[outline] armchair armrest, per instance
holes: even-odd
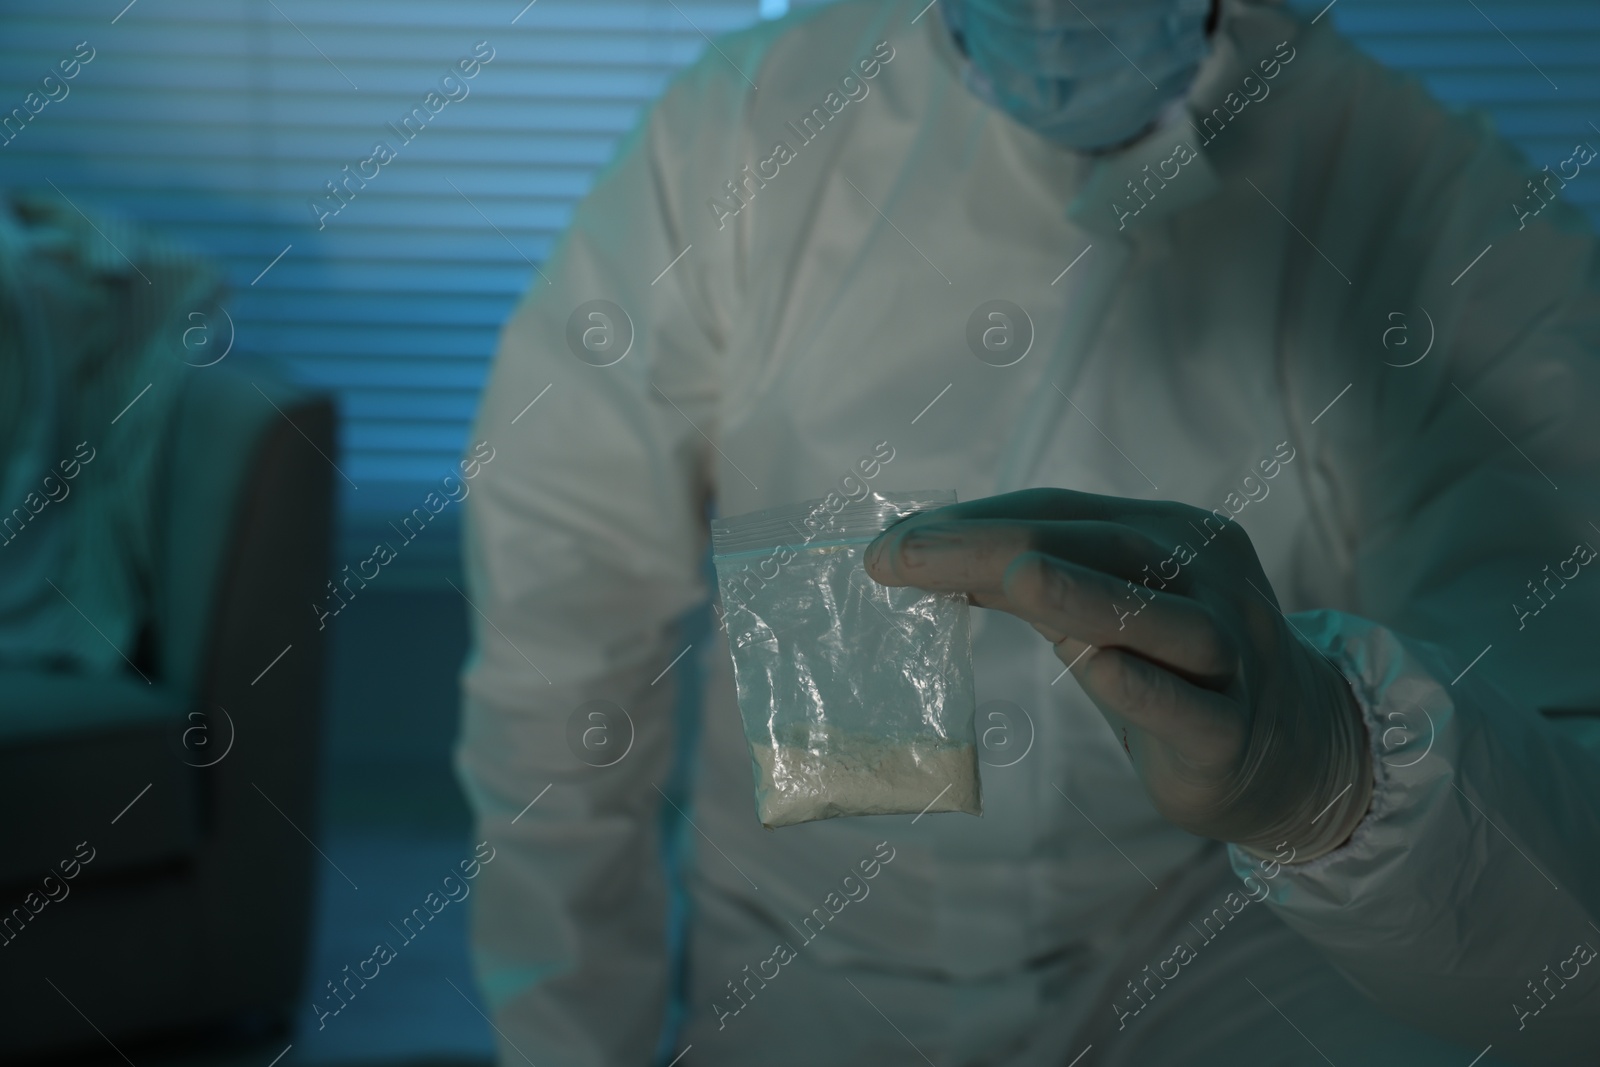
[[[173,428],[165,511],[163,587],[157,594],[155,658],[164,683],[191,692],[197,709],[226,708],[235,733],[230,755],[205,771],[207,827],[197,869],[206,905],[203,971],[231,975],[229,982],[210,991],[218,1010],[287,1002],[303,978],[316,856],[302,832],[316,839],[316,788],[321,741],[323,645],[311,606],[327,579],[334,505],[331,458],[335,452],[335,408],[329,399],[293,390],[264,375],[212,374],[219,366],[192,375]]]

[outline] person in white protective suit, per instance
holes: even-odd
[[[466,671],[458,771],[498,861],[481,876],[473,920],[474,965],[508,1065],[690,1065],[1441,1065],[1600,1062],[1600,679],[1592,655],[1600,593],[1600,284],[1594,238],[1557,192],[1594,150],[1541,170],[1338,37],[1266,0],[1201,1],[847,0],[727,36],[673,82],[599,178],[504,333],[473,436],[516,458],[485,473],[467,506],[467,562],[477,641]],[[906,520],[873,545],[866,568],[877,581],[968,593],[983,756],[983,816],[835,818],[769,832],[759,826],[725,633],[689,643],[676,624],[706,599],[707,512],[728,515],[859,489],[954,489],[963,503]],[[692,659],[704,676],[687,796],[673,801],[691,820],[682,1018],[669,1029],[674,968],[661,829],[678,733],[673,705]],[[622,756],[591,767],[573,731],[625,732]]]

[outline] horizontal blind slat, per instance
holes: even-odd
[[[136,4],[112,23],[103,5],[76,0],[50,5],[0,0],[0,122],[86,39],[96,51],[61,99],[48,104],[0,149],[5,184],[50,190],[52,181],[85,208],[95,205],[147,223],[215,258],[228,273],[241,359],[274,356],[301,382],[339,393],[343,414],[341,466],[363,489],[342,487],[346,534],[360,540],[423,499],[462,449],[500,329],[621,136],[674,72],[705,50],[705,38],[749,24],[760,10],[812,6],[815,0],[543,0],[525,9],[496,0],[341,0],[174,0]],[[1600,6],[1589,0],[1461,3],[1457,0],[1339,0],[1324,15],[1380,61],[1415,74],[1448,104],[1482,109],[1534,161],[1560,159],[1600,121]],[[389,126],[413,111],[478,41],[489,41],[496,54],[468,83],[468,96],[448,103],[403,145]],[[382,140],[397,148],[396,156],[319,230],[311,204]],[[411,555],[447,557],[454,520],[449,512]],[[1600,218],[1600,189],[1574,182],[1565,195]],[[1308,15],[1325,9],[1327,0],[1290,0]]]

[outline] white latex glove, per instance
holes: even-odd
[[[974,605],[1006,611],[1030,622],[1049,642],[1117,734],[1157,809],[1174,824],[1195,834],[1235,843],[1264,856],[1286,843],[1301,863],[1344,844],[1367,810],[1373,785],[1370,753],[1359,706],[1342,674],[1296,631],[1279,608],[1247,535],[1235,521],[1222,526],[1213,514],[1182,504],[1038,489],[967,502],[915,515],[891,528],[870,545],[864,560],[868,574],[882,584],[966,593]]]

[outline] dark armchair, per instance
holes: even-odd
[[[333,403],[224,364],[185,372],[162,446],[153,613],[137,661],[151,685],[130,671],[110,679],[0,668],[0,1017],[0,1063],[67,1049],[244,1017],[282,1021],[302,979],[308,944],[316,853],[302,832],[313,835],[321,721],[322,645],[311,607],[328,576],[332,469],[334,426]]]

